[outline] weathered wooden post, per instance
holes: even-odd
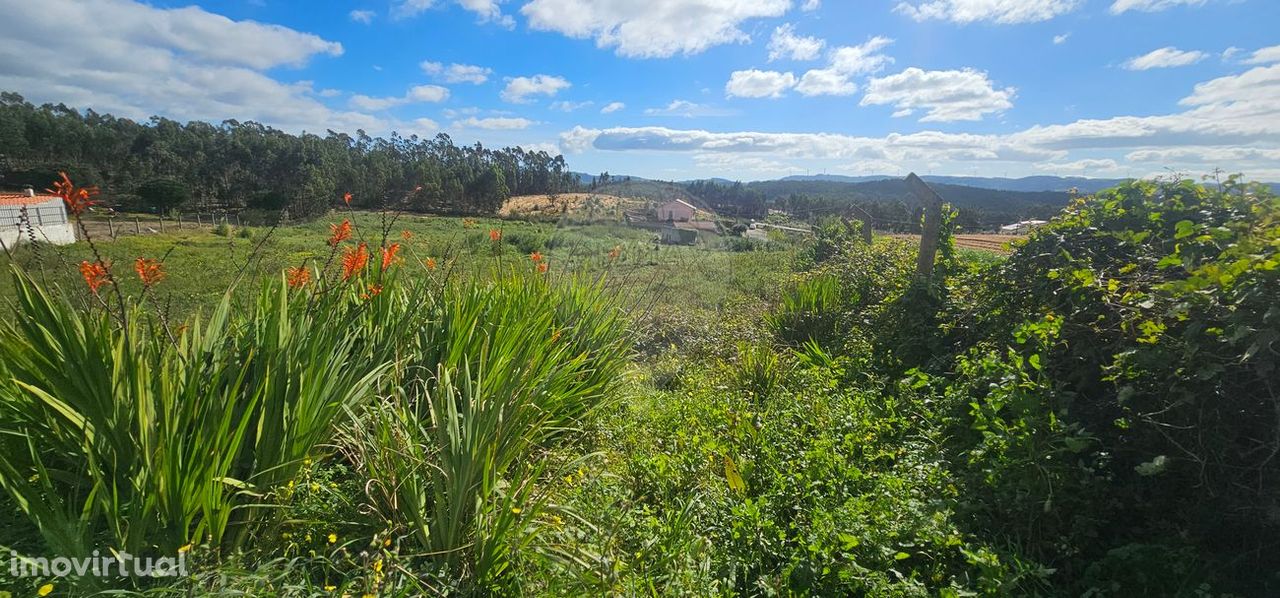
[[[183,224],[181,214],[179,211],[176,215],[177,225],[179,229],[183,229]]]
[[[114,241],[118,236],[114,227],[114,216],[108,218],[109,234]]]
[[[166,232],[165,231],[164,220],[163,215],[158,215],[159,225],[160,231],[162,234]]]
[[[196,215],[197,223],[197,227],[202,226],[202,221],[199,212],[197,212]]]
[[[140,235],[140,220],[138,216],[134,217],[135,230],[135,234]]]
[[[943,200],[932,188],[914,173],[910,173],[906,179],[907,186],[924,207],[924,220],[917,262],[916,277],[926,279],[931,276],[938,246],[942,215],[941,212]]]

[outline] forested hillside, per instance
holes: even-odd
[[[878,228],[889,230],[911,229],[918,226],[917,201],[901,178],[856,183],[812,180],[784,180],[755,182],[748,185],[749,190],[762,192],[771,204],[799,216],[826,215],[843,212],[853,203],[872,215]],[[1039,192],[1005,191],[946,184],[932,184],[933,188],[958,210],[957,225],[966,230],[991,229],[1007,223],[1030,218],[1048,218],[1068,203],[1070,195],[1064,192]]]
[[[493,214],[508,196],[560,192],[577,186],[562,157],[518,148],[489,149],[480,145],[460,146],[443,133],[429,140],[392,134],[389,138],[373,138],[361,131],[355,136],[329,131],[323,136],[309,133],[295,135],[253,122],[225,121],[218,125],[195,121],[184,124],[157,116],[144,123],[87,110],[81,111],[61,105],[34,106],[15,93],[0,93],[0,172],[7,187],[29,184],[41,190],[63,169],[76,180],[101,187],[104,201],[117,207],[168,210],[192,202],[203,207],[274,209],[288,208],[292,217],[309,217],[323,212],[345,192],[353,193],[352,205],[370,207],[406,200],[404,208],[441,213]]]

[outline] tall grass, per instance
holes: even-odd
[[[234,309],[229,294],[206,319],[198,317],[172,331],[131,304],[125,318],[79,310],[15,269],[15,285],[19,290],[16,318],[0,328],[0,359],[4,383],[0,387],[0,484],[39,530],[48,548],[61,555],[86,556],[96,547],[137,554],[171,555],[190,544],[239,545],[267,510],[252,507],[295,474],[302,461],[330,438],[336,419],[355,403],[370,396],[388,362],[386,353],[372,348],[352,325],[361,308],[334,293],[321,309],[311,309],[280,280],[269,282],[248,309]]]
[[[417,545],[452,574],[482,587],[495,587],[508,581],[514,555],[532,546],[549,496],[544,478],[555,479],[543,454],[603,401],[617,380],[629,348],[625,319],[598,283],[550,283],[542,277],[508,275],[491,282],[473,282],[450,288],[424,306],[430,314],[417,330],[419,352],[406,365],[410,383],[371,409],[350,432],[346,442],[352,459],[370,480],[371,499],[380,515],[401,525]]]

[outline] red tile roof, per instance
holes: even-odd
[[[38,194],[34,196],[29,196],[21,192],[0,192],[0,206],[16,206],[40,204],[51,201],[58,200],[60,196],[44,194]]]

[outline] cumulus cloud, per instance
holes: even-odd
[[[507,85],[501,93],[501,98],[505,101],[513,103],[527,103],[531,101],[530,97],[539,95],[554,96],[562,90],[571,87],[571,83],[562,77],[541,74],[531,77],[519,77],[507,79]]]
[[[1280,45],[1258,49],[1250,55],[1251,56],[1243,61],[1247,64],[1258,65],[1276,63],[1280,62]]]
[[[474,65],[460,64],[456,63],[445,65],[439,62],[425,61],[419,64],[423,71],[447,83],[453,84],[460,83],[482,84],[486,82],[493,71],[489,68]]]
[[[1123,65],[1127,70],[1139,71],[1157,68],[1168,68],[1186,66],[1197,63],[1207,57],[1206,53],[1199,51],[1183,51],[1171,46],[1154,50],[1144,55],[1129,59]]]
[[[976,121],[991,113],[1001,112],[1012,107],[1015,88],[996,89],[985,73],[970,69],[938,71],[926,71],[912,66],[900,73],[870,80],[860,105],[892,105],[896,110],[894,117],[908,116],[918,110],[928,111],[920,122]]]
[[[785,24],[775,29],[768,46],[770,62],[781,59],[786,59],[804,61],[813,60],[819,57],[826,42],[820,38],[808,36],[800,36],[795,33],[794,24]]]
[[[364,110],[377,111],[412,103],[436,103],[446,100],[450,94],[448,88],[432,85],[423,85],[410,88],[403,96],[387,97],[373,97],[362,94],[353,95],[349,102],[352,106]]]
[[[616,112],[625,109],[626,105],[621,102],[612,102],[602,108],[600,112],[603,114],[608,114]]]
[[[789,72],[765,71],[753,69],[733,72],[725,87],[726,97],[763,98],[780,98],[789,89],[796,84],[796,77]]]
[[[981,21],[988,21],[1000,24],[1013,24],[1045,21],[1074,10],[1081,4],[1081,0],[931,0],[924,2],[899,2],[894,10],[917,21],[932,20],[945,20],[963,24]]]
[[[521,130],[527,128],[537,123],[528,119],[515,117],[496,117],[484,118],[471,117],[453,122],[453,128],[470,128],[490,130]]]
[[[782,16],[791,6],[791,0],[532,0],[520,8],[532,29],[557,32],[573,38],[594,39],[599,48],[614,48],[620,56],[639,58],[655,58],[696,54],[716,45],[749,41],[749,36],[739,28],[742,23],[751,19]]]
[[[33,102],[58,102],[140,120],[159,113],[176,120],[252,120],[291,131],[357,130],[385,131],[391,123],[363,112],[333,110],[321,103],[308,82],[284,83],[265,73],[271,69],[299,67],[319,57],[342,55],[342,44],[278,25],[235,20],[192,6],[177,9],[159,8],[129,0],[43,0],[37,6],[25,0],[0,0],[0,14],[6,15],[8,30],[0,39],[0,89],[19,91]]]
[[[370,24],[376,15],[375,11],[367,10],[353,10],[349,12],[349,17],[352,21],[364,24]]]
[[[947,164],[959,173],[968,167],[1005,168],[1030,172],[1038,165],[1070,166],[1074,168],[1106,168],[1113,159],[1118,169],[1134,164],[1157,165],[1182,172],[1205,173],[1221,166],[1262,180],[1280,178],[1280,70],[1279,64],[1255,67],[1247,71],[1202,82],[1180,101],[1186,110],[1159,116],[1120,116],[1103,119],[1084,119],[1064,124],[1037,126],[1006,134],[966,134],[931,131],[870,137],[815,133],[714,132],[656,127],[595,129],[576,127],[561,134],[561,147],[566,151],[650,151],[755,155],[770,160],[797,160],[809,166],[820,159],[852,168],[857,164],[883,172],[891,171],[877,166],[920,168],[933,163]]]
[[[877,36],[858,46],[846,46],[835,48],[830,54],[829,64],[825,68],[808,70],[800,79],[796,87],[798,92],[806,96],[814,96],[827,95],[842,96],[852,95],[857,92],[858,87],[852,79],[856,76],[878,72],[895,61],[881,51],[894,42],[891,38]]]
[[[804,74],[795,87],[796,91],[806,96],[819,96],[823,95],[842,96],[854,95],[858,91],[858,87],[847,75],[832,69],[813,69]]]
[[[1196,6],[1203,5],[1207,0],[1115,0],[1110,9],[1111,14],[1121,14],[1131,10],[1143,12],[1157,12],[1180,6]]]
[[[1064,34],[1056,35],[1053,38],[1053,43],[1056,45],[1060,45],[1066,42],[1069,38],[1071,34],[1069,32]]]

